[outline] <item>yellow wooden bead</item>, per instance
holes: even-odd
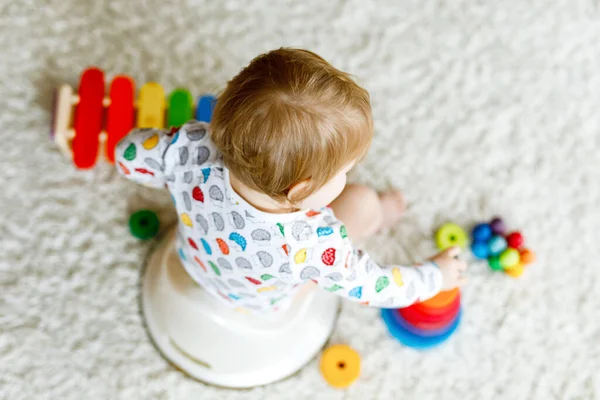
[[[508,269],[505,269],[504,272],[508,275],[514,278],[518,278],[519,277],[523,274],[525,267],[524,265],[519,263],[519,264]]]

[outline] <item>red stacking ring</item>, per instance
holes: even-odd
[[[405,308],[399,309],[397,311],[403,319],[412,325],[417,328],[426,330],[429,329],[441,329],[451,323],[460,309],[460,302],[456,302],[452,308],[445,314],[435,315],[428,314],[418,309],[413,306]]]
[[[440,307],[433,307],[429,306],[424,303],[417,303],[411,306],[412,307],[425,314],[428,314],[434,316],[444,315],[450,312],[456,308],[460,306],[460,295],[457,295],[450,304]]]

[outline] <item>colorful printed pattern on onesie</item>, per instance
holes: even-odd
[[[330,209],[282,214],[268,214],[255,209],[232,190],[228,170],[224,167],[221,156],[211,142],[208,124],[192,121],[173,133],[156,129],[135,129],[118,144],[115,155],[118,170],[129,179],[151,187],[168,187],[179,217],[177,236],[177,251],[185,268],[192,278],[208,291],[231,306],[253,311],[268,311],[284,307],[299,284],[311,280],[329,291],[353,300],[383,307],[399,307],[434,296],[441,288],[441,273],[432,263],[418,267],[382,267],[371,260],[367,254],[353,248],[344,226],[334,216]]]

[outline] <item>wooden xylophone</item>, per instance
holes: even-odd
[[[160,84],[153,82],[146,83],[141,87],[137,100],[135,98],[135,84],[131,78],[123,75],[117,76],[111,81],[107,96],[105,89],[105,80],[103,71],[97,68],[89,68],[82,73],[77,94],[68,84],[61,85],[55,93],[51,131],[50,136],[64,155],[72,159],[75,166],[80,169],[86,169],[94,167],[100,157],[114,164],[114,149],[118,142],[133,128],[159,128],[178,127],[193,118],[200,121],[210,122],[216,99],[213,95],[204,95],[199,97],[196,106],[190,92],[185,89],[175,89],[166,98],[164,90]]]

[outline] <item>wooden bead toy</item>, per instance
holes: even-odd
[[[532,263],[535,259],[535,253],[529,249],[524,248],[524,237],[520,232],[516,231],[506,234],[507,230],[504,222],[500,217],[495,217],[489,224],[485,223],[481,223],[475,226],[471,233],[473,241],[471,248],[474,255],[478,258],[482,259],[487,258],[490,268],[497,271],[503,271],[512,277],[516,278],[522,275],[526,266]]]
[[[323,376],[327,383],[332,386],[338,388],[345,388],[351,385],[360,375],[360,366],[361,360],[359,354],[353,349],[346,345],[334,345],[329,347],[324,351],[320,361],[320,369]]]
[[[162,128],[177,127],[194,118],[200,121],[210,122],[216,99],[211,94],[199,97],[196,108],[191,93],[185,89],[175,89],[167,98],[161,84],[150,82],[143,85],[136,101],[134,81],[130,77],[122,75],[113,78],[106,95],[104,71],[93,67],[82,72],[77,93],[67,84],[61,85],[55,92],[50,136],[60,150],[67,158],[72,159],[75,166],[80,169],[94,168],[99,158],[114,164],[114,150],[119,141],[133,128]]]

